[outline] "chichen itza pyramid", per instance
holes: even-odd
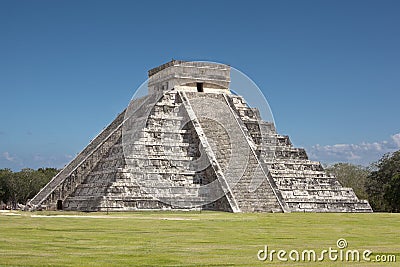
[[[149,71],[148,94],[132,100],[129,106],[39,192],[27,205],[32,209],[54,209],[88,211],[171,210],[216,210],[234,212],[373,212],[368,202],[357,198],[352,189],[343,187],[334,176],[327,174],[319,162],[309,160],[305,150],[293,147],[289,137],[277,133],[274,122],[262,120],[258,109],[247,105],[245,99],[230,90],[230,66],[205,62],[189,62],[173,60]]]

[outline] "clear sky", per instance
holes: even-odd
[[[146,1],[0,1],[0,168],[20,169],[24,167],[62,167],[127,106],[135,90],[147,77],[147,70],[173,59],[214,61],[231,65],[248,75],[263,91],[272,109],[279,133],[289,135],[296,146],[305,147],[311,158],[327,163],[342,161],[360,164],[367,164],[380,158],[383,153],[400,149],[400,1]]]

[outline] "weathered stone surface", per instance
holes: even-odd
[[[304,149],[294,148],[288,136],[278,135],[273,123],[262,121],[257,109],[249,107],[241,96],[231,94],[229,90],[230,66],[200,62],[172,61],[149,71],[149,94],[134,101],[73,160],[42,189],[28,204],[33,209],[55,209],[91,211],[110,210],[125,211],[129,210],[204,209],[236,212],[372,212],[368,202],[358,200],[352,189],[342,187],[335,177],[328,176],[319,162],[310,161]]]

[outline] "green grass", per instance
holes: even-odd
[[[267,265],[300,266],[316,265],[333,266],[347,266],[351,263],[330,261],[318,262],[280,262],[275,258],[273,262],[268,260],[263,262],[257,260],[257,252],[266,245],[271,249],[297,250],[312,249],[318,251],[331,247],[336,248],[336,239],[345,238],[349,244],[347,249],[372,250],[374,256],[378,254],[396,254],[396,263],[380,263],[381,267],[400,265],[400,214],[324,214],[318,213],[264,214],[237,214],[214,212],[147,212],[125,213],[88,213],[48,212],[22,213],[17,216],[8,216],[0,212],[0,265],[41,266],[48,265],[71,266],[119,266],[123,265],[136,266],[263,266]],[[361,262],[351,264],[358,266],[376,266],[376,263]],[[58,215],[77,215],[80,217],[63,217]],[[39,215],[44,217],[31,217]]]

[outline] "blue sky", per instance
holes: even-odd
[[[146,1],[0,1],[0,168],[20,169],[24,167],[61,167],[87,145],[89,141],[126,107],[135,90],[147,78],[147,70],[175,58],[185,60],[207,60],[229,64],[247,74],[263,91],[272,109],[279,133],[289,135],[296,146],[305,147],[311,158],[327,163],[343,161],[359,164],[367,164],[380,158],[384,153],[400,149],[400,125],[398,117],[400,113],[400,1]]]

